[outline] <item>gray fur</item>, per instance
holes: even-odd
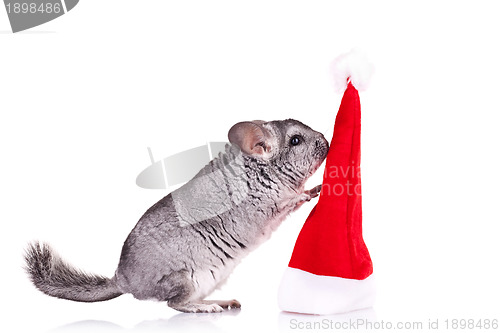
[[[41,291],[48,295],[71,300],[85,302],[94,302],[108,300],[116,297],[122,294],[116,287],[113,281],[105,277],[85,273],[68,265],[46,244],[34,243],[28,245],[25,255],[27,265],[26,269],[34,285]]]
[[[227,145],[226,150],[208,164],[187,184],[163,198],[146,211],[125,241],[117,270],[112,279],[82,273],[62,262],[48,247],[37,244],[31,244],[26,254],[27,270],[35,286],[43,292],[52,296],[84,302],[106,300],[124,293],[130,293],[138,299],[154,299],[167,302],[172,308],[186,312],[219,312],[224,308],[240,306],[238,301],[205,301],[205,297],[222,284],[242,258],[268,238],[286,216],[320,193],[320,187],[304,192],[304,183],[314,173],[326,156],[328,143],[321,134],[295,120],[265,122],[261,121],[240,123],[233,126],[229,135],[232,145]],[[300,144],[292,145],[289,138],[300,134]]]

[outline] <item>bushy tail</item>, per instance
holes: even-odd
[[[29,244],[25,254],[26,270],[29,275],[32,282],[39,290],[48,295],[64,299],[83,302],[94,302],[108,300],[119,296],[122,294],[115,285],[114,281],[108,278],[96,275],[85,273],[73,267],[66,263],[46,244],[41,244],[37,242]]]

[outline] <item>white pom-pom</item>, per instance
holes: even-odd
[[[363,52],[358,49],[352,49],[350,52],[343,54],[336,58],[332,64],[332,70],[334,81],[335,89],[342,93],[345,90],[349,81],[350,81],[357,90],[365,90],[368,86],[372,75],[374,71],[374,67],[372,63],[370,63]]]

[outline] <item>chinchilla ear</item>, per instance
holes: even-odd
[[[234,125],[228,132],[228,136],[230,143],[236,145],[245,153],[249,155],[264,157],[268,156],[271,150],[270,135],[269,131],[262,126],[265,122],[263,121],[248,121],[246,122],[241,122]]]

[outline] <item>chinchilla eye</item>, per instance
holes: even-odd
[[[290,140],[290,144],[293,146],[295,146],[301,143],[302,140],[300,136],[297,135],[293,136]]]

